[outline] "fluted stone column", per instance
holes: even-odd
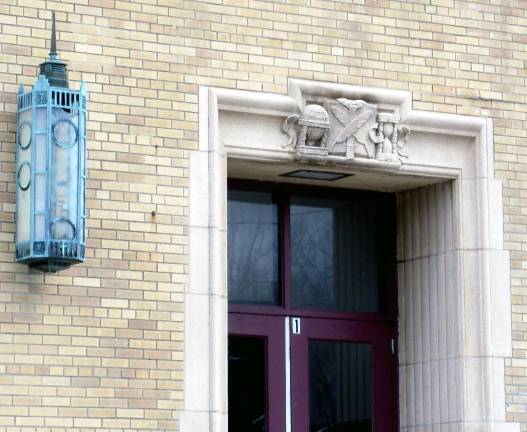
[[[497,301],[504,295],[500,291],[508,289],[508,254],[495,248],[491,239],[487,244],[467,235],[467,231],[477,229],[483,214],[474,199],[475,194],[469,185],[456,181],[449,181],[435,185],[398,193],[398,261],[400,430],[405,431],[481,431],[512,430],[513,425],[505,423],[505,403],[503,379],[505,358],[510,351],[508,343],[500,343],[500,333],[504,339],[510,329],[510,311]],[[493,189],[495,199],[501,199],[497,185],[494,180],[485,180],[484,188]]]
[[[452,181],[401,193],[398,196],[398,234],[399,339],[400,425],[404,431],[432,430],[432,426],[461,421],[462,387],[459,373],[461,364],[461,346],[459,314],[460,308],[459,251],[453,214],[453,200]]]

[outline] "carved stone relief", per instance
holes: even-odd
[[[287,117],[282,126],[283,131],[289,135],[288,147],[294,147],[299,153],[325,156],[329,155],[327,145],[330,128],[330,122],[328,113],[324,107],[315,104],[306,106],[306,107],[300,116],[294,115]]]
[[[289,136],[287,147],[296,152],[298,156],[339,156],[347,160],[358,158],[376,159],[377,161],[402,164],[402,159],[408,157],[402,153],[405,138],[409,135],[409,129],[401,126],[399,115],[387,112],[378,112],[377,106],[361,100],[351,100],[344,98],[328,101],[321,105],[313,104],[307,105],[301,114],[288,116],[282,124],[282,131]]]

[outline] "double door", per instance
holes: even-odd
[[[396,411],[395,390],[396,386],[395,335],[392,325],[376,322],[355,322],[347,320],[318,317],[309,317],[231,313],[229,317],[229,430],[243,432],[255,431],[282,432],[333,432],[340,431],[367,432],[378,431],[387,432],[396,430]]]

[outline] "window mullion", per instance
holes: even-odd
[[[290,235],[290,196],[287,192],[280,195],[280,245],[281,275],[281,284],[282,302],[284,309],[289,310],[291,306],[290,276],[291,274]]]

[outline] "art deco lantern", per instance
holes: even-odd
[[[18,96],[16,172],[16,260],[43,271],[58,271],[85,260],[85,187],[86,173],[85,154],[86,132],[86,88],[82,82],[79,90],[68,89],[66,64],[60,61],[56,50],[55,17],[53,12],[52,35],[49,60],[41,64],[39,76],[32,90],[26,93],[21,84]]]

